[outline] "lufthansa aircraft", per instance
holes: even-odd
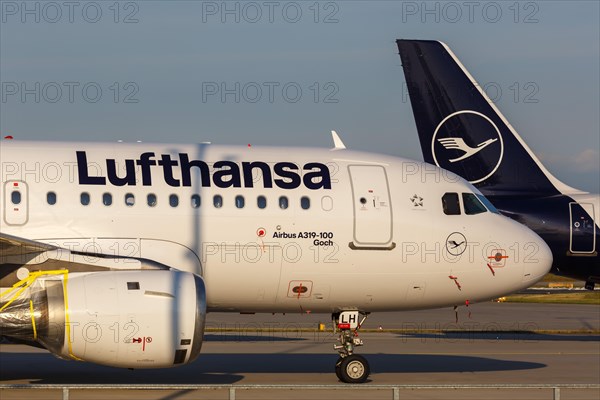
[[[0,334],[18,341],[40,345],[61,358],[129,368],[160,368],[188,364],[200,354],[206,312],[331,313],[335,332],[339,335],[336,375],[346,383],[364,382],[369,374],[369,363],[353,349],[363,344],[357,332],[368,313],[463,305],[491,299],[528,287],[548,273],[553,255],[542,239],[526,227],[501,215],[477,189],[455,174],[421,162],[347,150],[334,132],[334,149],[236,147],[212,145],[39,142],[7,140],[0,142],[1,178],[0,287]]]
[[[600,258],[598,254],[598,238],[600,234],[598,219],[600,208],[599,195],[582,192],[566,185],[553,176],[543,165],[446,44],[436,41],[398,40],[397,44],[402,62],[422,150],[425,161],[458,174],[473,184],[504,214],[526,225],[540,235],[551,248],[553,255],[553,272],[586,281],[586,288],[593,290],[596,283],[600,283]]]

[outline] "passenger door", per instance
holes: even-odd
[[[596,240],[594,214],[594,205],[590,203],[583,203],[571,202],[569,203],[570,219],[570,251],[575,254],[587,254],[594,253]]]
[[[392,211],[386,171],[383,166],[373,165],[348,165],[352,187],[354,222],[353,242],[350,247],[357,249],[371,248],[376,249],[388,249],[393,248],[392,239]]]

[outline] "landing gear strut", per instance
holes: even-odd
[[[334,327],[334,332],[339,333],[339,345],[334,345],[334,349],[338,352],[340,356],[335,365],[335,369],[336,375],[340,381],[347,383],[364,383],[370,374],[370,368],[367,360],[363,357],[354,353],[354,348],[363,345],[363,341],[358,336],[358,331],[366,319],[369,314],[358,311],[345,311],[337,314],[332,314],[332,320]]]

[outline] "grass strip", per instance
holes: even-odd
[[[517,294],[506,296],[503,300],[504,302],[521,303],[540,303],[563,304],[579,304],[600,305],[600,291],[580,291],[582,292],[570,293],[557,293],[523,294]]]

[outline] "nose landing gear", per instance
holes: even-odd
[[[335,332],[339,332],[339,345],[334,345],[334,350],[338,351],[340,356],[337,361],[335,367],[336,375],[340,381],[347,383],[364,383],[370,374],[370,368],[367,360],[363,357],[354,353],[354,348],[363,345],[363,341],[358,336],[358,331],[366,319],[368,314],[357,311],[345,311],[337,314],[332,314],[332,318]]]

